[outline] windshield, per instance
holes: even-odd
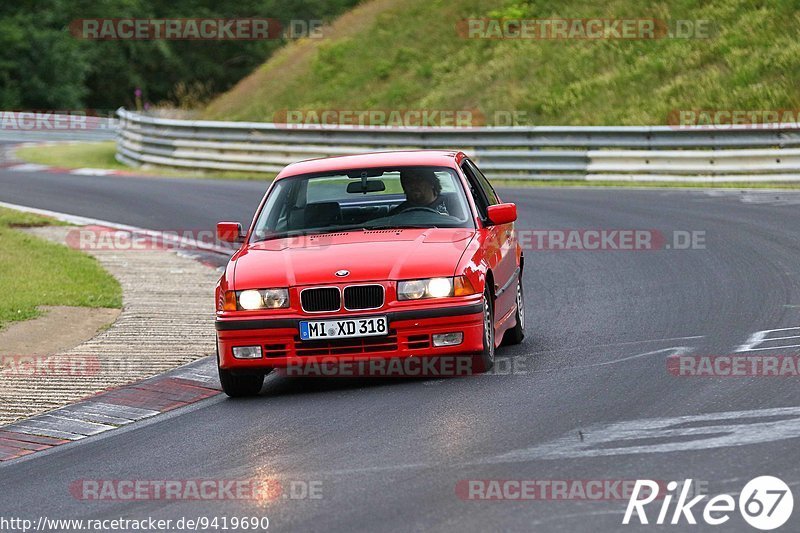
[[[460,181],[453,168],[428,167],[401,167],[381,169],[350,169],[327,173],[286,178],[278,181],[272,190],[256,222],[251,242],[299,235],[369,229],[412,228],[474,228],[474,222]]]

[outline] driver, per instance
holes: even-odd
[[[400,172],[401,185],[406,196],[406,200],[390,211],[389,215],[395,215],[407,210],[415,208],[425,208],[433,210],[443,215],[449,215],[444,198],[440,196],[442,189],[441,183],[433,170],[425,169],[407,169]]]

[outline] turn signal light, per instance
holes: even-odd
[[[464,296],[476,294],[475,290],[469,279],[465,276],[459,276],[454,278],[454,296]]]
[[[223,306],[222,311],[237,311],[237,306],[236,295],[235,291],[225,291],[224,295]]]

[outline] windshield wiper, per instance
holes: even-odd
[[[399,224],[385,224],[373,226],[366,226],[360,223],[359,225],[338,227],[312,230],[297,230],[271,234],[261,239],[254,241],[253,244],[272,240],[295,237],[343,232],[358,231],[362,230],[366,231],[379,230],[396,229],[400,230],[405,229],[435,229],[439,226],[425,225]]]
[[[346,226],[338,228],[326,228],[306,230],[295,230],[272,234],[262,239],[254,241],[254,243],[262,242],[279,239],[295,237],[333,233],[348,231],[356,231],[361,229],[364,227],[359,225],[360,226]]]

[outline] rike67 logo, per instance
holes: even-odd
[[[760,530],[773,530],[785,524],[791,516],[793,509],[793,495],[788,485],[780,479],[772,476],[760,476],[749,481],[740,492],[738,499],[738,510],[744,520],[751,526]],[[675,480],[667,484],[667,493],[661,500],[661,506],[654,524],[697,524],[694,512],[701,513],[700,508],[692,509],[708,496],[702,494],[689,499],[692,480],[688,479],[682,484],[679,496],[675,490],[680,486]],[[651,480],[637,480],[630,498],[622,523],[628,525],[635,514],[640,524],[651,524],[652,516],[648,517],[645,507],[659,497],[659,483]],[[736,510],[737,502],[732,495],[722,494],[712,497],[702,508],[702,518],[706,524],[715,526],[724,524],[730,520],[732,513]],[[669,520],[671,502],[677,494],[677,502]],[[642,499],[639,494],[646,494]]]

